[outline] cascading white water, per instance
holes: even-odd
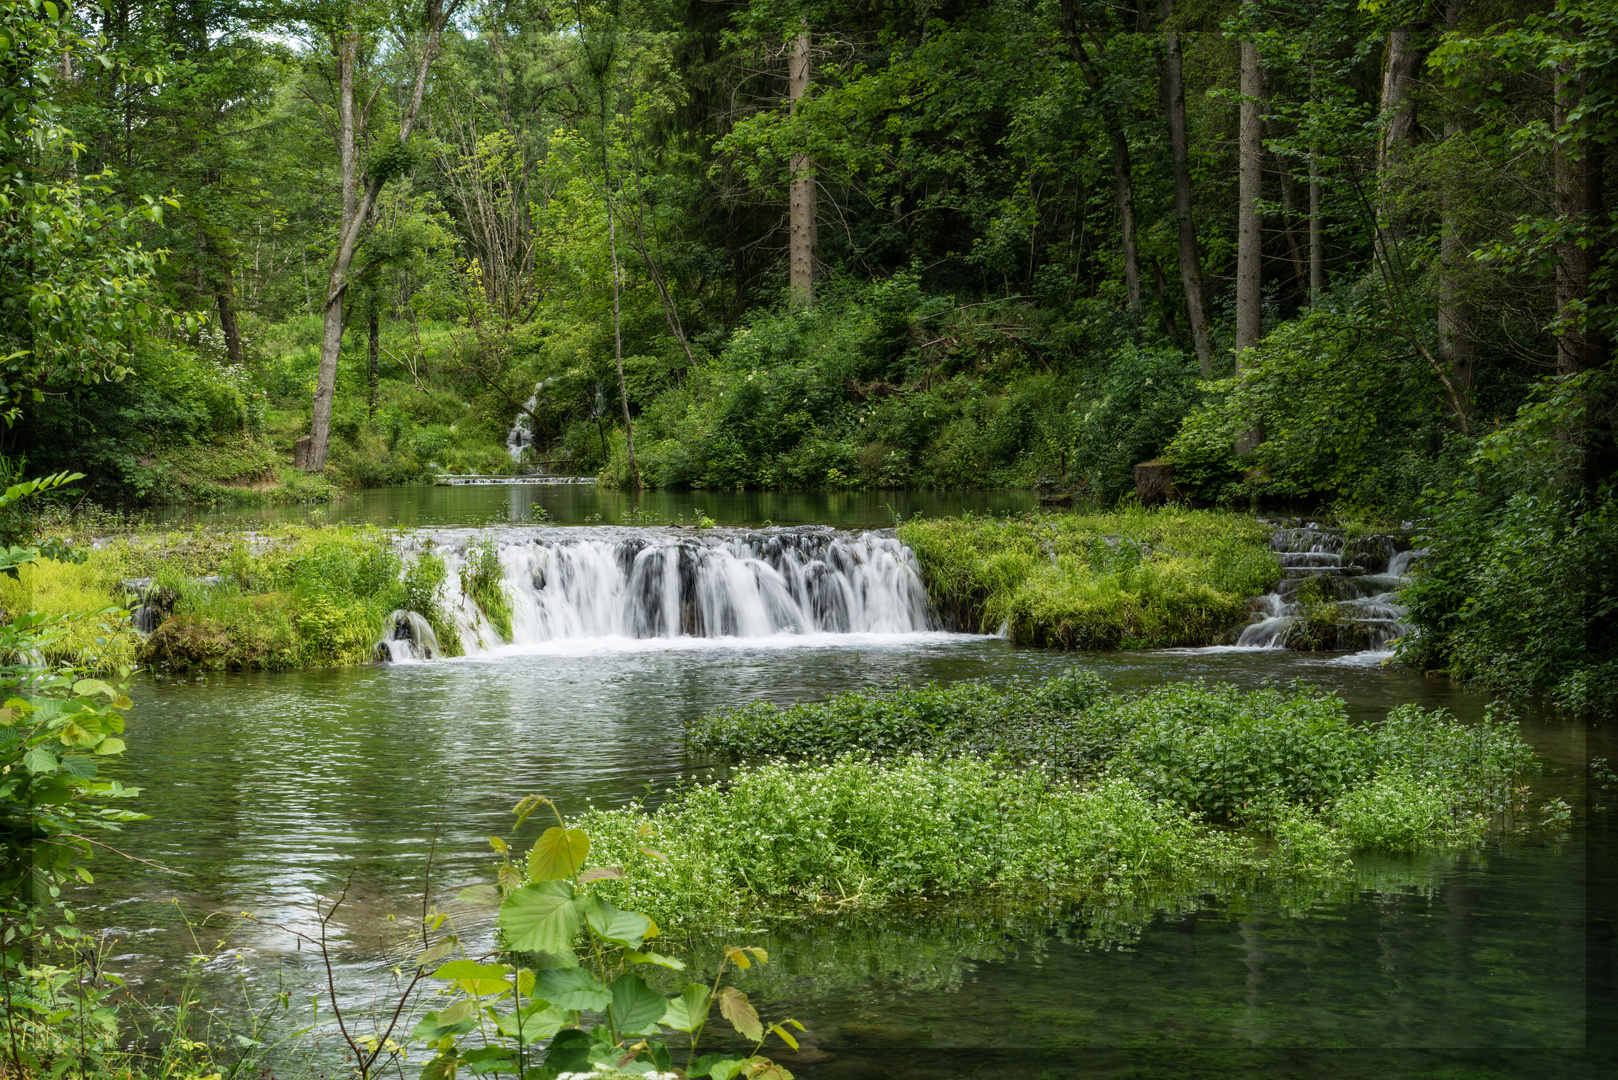
[[[377,658],[392,662],[432,659],[441,652],[436,633],[427,619],[417,612],[400,609],[392,612],[387,619],[384,635],[375,648]]]
[[[543,380],[535,384],[534,391],[517,415],[504,443],[511,461],[515,465],[521,465],[524,452],[533,444],[532,413],[537,404],[539,395],[545,384]]]
[[[558,528],[504,531],[496,536],[504,583],[512,599],[512,642],[505,643],[476,604],[461,592],[458,577],[469,535],[442,534],[436,546],[448,569],[445,601],[455,614],[465,651],[471,655],[500,647],[585,639],[763,638],[783,634],[828,633],[902,634],[931,630],[925,590],[913,554],[890,533],[841,533],[824,526],[713,535],[658,529]]]
[[[1313,579],[1337,609],[1339,647],[1377,649],[1407,632],[1404,607],[1398,602],[1397,591],[1406,584],[1411,565],[1424,551],[1393,551],[1392,537],[1370,537],[1359,554],[1386,563],[1385,570],[1365,573],[1362,567],[1344,563],[1345,537],[1339,532],[1308,526],[1297,528],[1278,528],[1272,536],[1271,549],[1277,553],[1285,575],[1273,591],[1255,601],[1255,621],[1242,629],[1236,644],[1244,648],[1286,649],[1305,621],[1306,606],[1296,600],[1300,590]]]

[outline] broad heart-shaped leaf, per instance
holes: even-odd
[[[599,895],[591,895],[586,906],[585,915],[591,929],[604,940],[633,950],[639,949],[651,925],[651,921],[643,915],[619,910],[610,901]]]
[[[562,969],[551,969],[540,972],[536,989],[543,999],[562,1009],[584,1009],[604,1011],[612,1001],[612,993],[598,979],[583,968],[575,967]]]
[[[696,1031],[705,1021],[709,1010],[709,994],[707,986],[700,983],[690,983],[679,997],[669,1000],[661,1023],[675,1030],[688,1033]]]
[[[763,1038],[763,1027],[755,1009],[749,1002],[746,994],[735,987],[724,987],[716,994],[721,1013],[743,1037],[755,1043]]]
[[[574,901],[575,891],[570,881],[546,880],[520,887],[503,901],[499,910],[499,924],[506,937],[506,946],[515,952],[544,952],[566,965],[577,964],[572,949],[583,920]]]
[[[496,1026],[503,1035],[527,1045],[539,1040],[552,1037],[572,1022],[571,1013],[543,1000],[535,1000],[515,1013],[501,1015],[496,1018]]]
[[[512,985],[507,979],[508,972],[504,966],[481,964],[468,960],[455,960],[442,965],[431,974],[434,979],[454,980],[461,989],[471,995],[480,997],[499,994],[512,990]]]
[[[541,836],[530,853],[528,867],[530,880],[540,882],[573,877],[582,867],[590,848],[589,838],[582,830],[574,828],[564,830],[559,827],[552,827]]]
[[[664,1017],[669,1001],[648,987],[638,974],[626,973],[614,980],[610,987],[612,998],[611,1007],[614,1027],[619,1035],[638,1035],[656,1031],[657,1024]]]

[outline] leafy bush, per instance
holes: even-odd
[[[1474,834],[1412,819],[1408,806],[1442,807],[1455,822],[1482,820],[1507,806],[1514,785],[1538,766],[1510,719],[1492,710],[1480,723],[1463,724],[1445,713],[1401,705],[1373,723],[1353,724],[1337,695],[1304,686],[1243,691],[1227,684],[1175,683],[1136,693],[1105,692],[1092,674],[1071,672],[1039,683],[1020,682],[1000,690],[981,683],[841,694],[824,702],[782,707],[761,703],[711,713],[687,725],[689,746],[728,758],[751,758],[780,754],[823,761],[864,754],[920,761],[916,754],[951,763],[962,757],[1013,768],[1039,762],[1082,783],[1098,785],[1121,779],[1146,797],[1200,819],[1237,825],[1275,836],[1285,866],[1318,868],[1338,864],[1345,843],[1390,843],[1368,828],[1384,818],[1424,844],[1452,844]]]
[[[1247,619],[1247,599],[1265,591],[1281,574],[1269,547],[1269,530],[1252,518],[1178,509],[1155,511],[1136,509],[1104,514],[1033,514],[1008,519],[974,518],[915,520],[901,526],[897,535],[915,550],[934,605],[945,620],[967,629],[991,631],[1005,624],[1015,642],[1071,648],[1132,648],[1212,644]]]
[[[848,755],[810,767],[780,762],[737,769],[725,784],[692,787],[654,813],[631,808],[592,812],[583,819],[606,863],[622,863],[640,843],[654,847],[668,862],[643,862],[621,884],[626,901],[666,920],[732,915],[748,903],[792,905],[821,900],[880,903],[903,897],[977,890],[998,883],[1039,883],[1071,894],[1170,877],[1201,877],[1237,867],[1243,847],[1231,837],[1202,829],[1193,817],[1119,778],[1083,789],[1037,769],[1005,770],[968,756],[943,761],[913,755],[882,761]]]
[[[1610,375],[1602,369],[1554,384],[1520,410],[1515,421],[1483,439],[1469,463],[1471,475],[1427,496],[1428,518],[1419,541],[1429,547],[1404,595],[1416,631],[1400,643],[1400,657],[1516,697],[1545,693],[1563,707],[1599,714],[1618,706],[1618,552],[1618,492],[1612,479],[1590,482],[1587,470],[1611,444],[1614,394]]]

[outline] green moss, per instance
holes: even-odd
[[[1269,528],[1241,515],[1174,509],[1155,511],[1138,509],[1092,514],[1034,514],[1002,519],[970,517],[913,521],[900,526],[899,537],[915,551],[935,607],[948,622],[985,633],[1006,625],[1014,642],[1064,648],[1141,648],[1213,644],[1247,619],[1247,600],[1266,591],[1280,576],[1279,564],[1268,548]]]

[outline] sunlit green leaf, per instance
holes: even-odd
[[[530,854],[528,866],[530,880],[538,882],[573,877],[581,868],[590,848],[589,837],[581,829],[553,827],[545,832],[535,844]]]
[[[582,918],[574,902],[575,891],[571,883],[563,880],[550,880],[529,884],[516,890],[501,903],[498,919],[509,948],[516,952],[544,952],[563,963],[574,962],[573,945],[581,926]]]

